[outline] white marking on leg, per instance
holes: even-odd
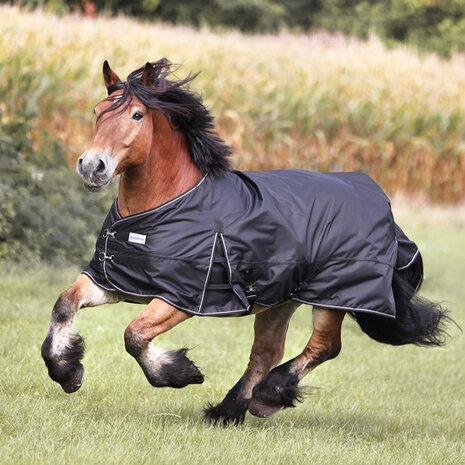
[[[76,335],[73,329],[74,323],[75,318],[73,316],[67,323],[60,325],[52,325],[50,328],[50,333],[54,336],[52,337],[51,352],[52,356],[60,357],[64,353],[66,349],[72,347],[72,341]]]
[[[169,365],[173,363],[172,352],[168,351],[164,349],[155,347],[151,342],[140,358],[140,362],[149,373],[150,371],[150,375],[157,377],[160,373],[163,366]]]
[[[118,294],[109,292],[98,286],[85,275],[81,275],[80,278],[84,277],[89,281],[86,285],[82,287],[83,294],[75,309],[70,312],[70,317],[67,321],[60,323],[54,322],[52,317],[52,322],[49,329],[49,333],[52,337],[51,348],[51,355],[55,357],[60,358],[67,349],[72,347],[74,338],[79,335],[74,330],[75,313],[81,308],[98,306],[107,303],[115,303],[121,300]]]

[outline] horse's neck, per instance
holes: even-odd
[[[118,204],[119,211],[124,216],[139,213],[156,207],[168,201],[190,189],[201,179],[202,174],[192,161],[183,135],[176,131],[161,131],[165,137],[156,136],[153,141],[150,153],[145,162],[122,173],[120,178]]]

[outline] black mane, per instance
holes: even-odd
[[[109,94],[119,89],[123,89],[122,98],[115,101],[105,112],[112,111],[119,108],[124,111],[131,102],[134,96],[149,109],[160,111],[165,115],[173,128],[179,129],[184,133],[193,162],[203,173],[215,175],[231,169],[229,158],[231,154],[231,149],[218,135],[215,130],[214,118],[203,104],[201,98],[190,91],[187,86],[197,75],[190,75],[183,79],[172,79],[172,63],[164,58],[158,61],[151,63],[155,72],[155,87],[148,87],[142,84],[141,77],[145,67],[141,67],[128,75],[126,82],[117,82],[108,89]]]

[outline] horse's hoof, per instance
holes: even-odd
[[[77,391],[82,386],[84,377],[84,369],[83,365],[80,364],[78,368],[75,372],[74,375],[71,380],[61,383],[61,386],[64,391],[69,394]]]
[[[251,414],[257,417],[263,418],[267,418],[275,414],[280,411],[281,407],[279,406],[273,406],[267,405],[260,401],[253,398],[249,405],[248,410]]]

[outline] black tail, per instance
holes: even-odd
[[[422,346],[441,346],[445,344],[447,333],[444,327],[449,323],[455,322],[448,315],[448,311],[439,305],[421,297],[416,292],[421,284],[422,276],[421,258],[416,266],[412,266],[402,271],[395,270],[392,284],[396,308],[396,319],[389,319],[366,313],[351,313],[363,331],[376,341],[393,345],[415,344]]]

